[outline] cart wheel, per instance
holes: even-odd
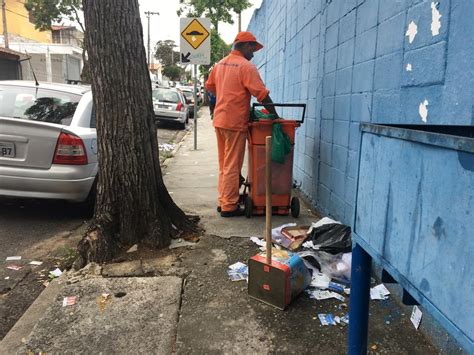
[[[251,218],[253,210],[253,204],[251,199],[250,196],[247,196],[245,199],[244,208],[245,206],[245,215],[247,218]]]
[[[290,205],[291,213],[292,217],[297,218],[299,218],[298,217],[300,213],[300,203],[298,198],[296,197],[292,197]]]

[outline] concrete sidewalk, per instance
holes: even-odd
[[[264,216],[255,216],[249,219],[245,217],[221,218],[216,211],[217,201],[217,188],[218,170],[217,147],[215,134],[207,107],[203,107],[200,112],[200,116],[198,120],[197,150],[194,150],[194,131],[189,132],[174,159],[167,162],[165,177],[165,183],[175,202],[188,213],[199,215],[207,234],[216,235],[226,238],[237,236],[241,237],[262,236],[265,220]],[[290,216],[273,216],[272,225],[277,226],[292,222],[307,225],[318,219],[301,199],[301,212],[299,218],[295,219]],[[242,175],[246,176],[247,170],[247,159],[244,163]]]
[[[253,354],[294,353],[303,354],[342,354],[347,352],[347,326],[321,326],[317,316],[322,312],[341,316],[347,313],[349,300],[347,295],[344,302],[332,299],[318,301],[310,299],[304,294],[297,298],[284,312],[248,297],[246,281],[233,282],[228,279],[227,266],[238,261],[245,262],[258,252],[258,247],[249,240],[250,236],[263,236],[264,217],[246,217],[223,218],[216,212],[217,161],[214,131],[206,108],[202,108],[198,124],[198,150],[193,149],[194,136],[192,132],[188,133],[174,157],[165,162],[165,182],[174,199],[186,212],[200,216],[205,233],[196,244],[175,249],[156,252],[152,258],[143,260],[140,253],[133,259],[133,253],[100,270],[72,285],[64,281],[62,286],[44,292],[0,344],[0,353],[24,353],[25,349],[74,353],[104,353]],[[370,302],[369,353],[438,353],[416,329],[410,323],[409,314],[404,314],[392,299]],[[299,224],[308,224],[318,218],[302,203],[301,216],[296,220],[290,216],[273,218],[273,227],[293,221]],[[78,306],[62,307],[62,298],[69,295],[79,295]],[[102,310],[99,298],[103,292],[111,293],[111,302]],[[127,294],[120,298],[120,291]]]

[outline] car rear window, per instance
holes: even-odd
[[[193,94],[192,92],[184,91],[183,90],[183,94],[186,98],[191,99],[193,98]]]
[[[152,94],[154,100],[162,101],[163,102],[176,103],[180,102],[179,96],[177,92],[173,90],[165,89],[155,89],[157,90],[153,90]]]
[[[75,110],[82,96],[65,92],[38,88],[0,85],[0,116],[21,119],[40,121],[70,126]]]

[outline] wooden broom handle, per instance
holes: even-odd
[[[272,179],[271,162],[272,140],[272,136],[267,136],[265,140],[266,154],[265,176],[266,190],[266,227],[265,231],[266,247],[266,263],[271,265],[272,255],[272,246],[271,227],[272,209]]]

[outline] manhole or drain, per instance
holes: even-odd
[[[125,296],[127,294],[124,292],[118,292],[113,295],[117,298],[120,298]]]

